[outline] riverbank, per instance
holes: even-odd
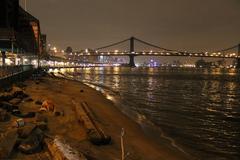
[[[188,159],[181,151],[173,150],[165,141],[161,144],[156,144],[153,139],[146,137],[140,127],[140,126],[123,114],[116,108],[112,102],[108,100],[99,92],[79,82],[50,77],[46,77],[37,82],[28,79],[25,83],[27,85],[24,90],[28,94],[29,94],[34,101],[32,102],[24,102],[20,104],[22,113],[31,111],[36,112],[40,109],[34,102],[36,100],[42,101],[46,100],[50,100],[54,103],[56,110],[63,111],[65,116],[48,116],[48,130],[47,134],[53,136],[57,135],[63,137],[70,146],[82,153],[93,159],[105,159],[103,160],[121,159],[121,153],[120,138],[122,127],[125,131],[124,140],[125,151],[130,153],[127,159],[132,160],[158,160],[165,159],[167,160]],[[107,145],[97,146],[90,143],[87,139],[87,135],[82,125],[78,122],[74,108],[73,100],[78,103],[87,102],[101,127],[107,135],[111,136],[112,140],[111,144]],[[21,159],[28,157],[25,154],[17,153],[10,158]],[[31,119],[27,120],[31,122]]]

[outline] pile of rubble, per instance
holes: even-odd
[[[42,102],[38,100],[35,101],[35,105],[39,105],[39,109],[36,111],[24,113],[21,110],[20,104],[26,102],[33,102],[34,100],[27,94],[26,94],[22,88],[15,86],[11,88],[0,94],[0,159],[7,159],[12,158],[12,155],[20,152],[31,157],[33,155],[32,159],[36,159],[36,155],[40,159],[68,159],[66,160],[77,159],[84,160],[86,159],[84,155],[75,151],[68,145],[66,143],[63,138],[58,136],[54,137],[47,135],[48,125],[48,118],[44,113],[49,113],[55,116],[64,116],[64,112],[56,111],[54,104],[51,100],[46,100]]]

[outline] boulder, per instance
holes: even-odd
[[[15,109],[18,109],[18,106],[14,105],[12,105],[12,104],[5,101],[1,102],[0,103],[0,108],[1,108],[7,111],[7,112],[11,112]]]
[[[12,111],[12,115],[13,115],[20,118],[31,118],[35,117],[36,113],[35,112],[21,113],[22,112],[17,109],[15,109]]]
[[[44,133],[38,128],[37,128],[33,130],[28,138],[22,141],[18,147],[19,150],[23,153],[27,154],[31,154],[36,153],[42,150],[43,147],[42,143],[43,145]]]
[[[8,159],[10,157],[11,153],[14,148],[15,145],[17,141],[17,130],[11,130],[7,132],[0,138],[0,159],[5,160],[3,159]]]
[[[8,120],[10,117],[7,112],[7,111],[0,108],[0,122],[4,122]]]
[[[36,103],[34,104],[38,105],[42,105],[42,101],[38,100],[34,102]]]
[[[17,133],[18,133],[19,138],[25,138],[29,137],[32,132],[36,127],[36,125],[31,123],[28,123],[28,124],[21,128],[19,128]]]
[[[9,103],[14,104],[12,105],[17,105],[21,103],[22,101],[22,99],[20,98],[14,98],[10,100],[9,99]]]
[[[10,93],[6,92],[2,93],[0,95],[0,101],[8,101],[12,99],[13,97],[14,96]]]
[[[13,94],[13,97],[23,99],[28,97],[29,95],[26,94],[21,88],[17,87],[14,86],[12,89],[11,93]]]
[[[29,98],[25,99],[25,102],[33,102],[33,99],[31,97],[27,97]]]

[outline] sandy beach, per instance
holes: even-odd
[[[46,113],[48,120],[48,129],[47,134],[53,136],[60,136],[64,138],[68,144],[79,152],[87,155],[88,159],[114,160],[121,159],[121,150],[120,139],[122,127],[125,131],[124,138],[124,143],[125,153],[129,152],[129,156],[125,159],[134,160],[168,160],[191,159],[183,153],[170,147],[168,143],[164,142],[161,144],[155,142],[154,138],[150,138],[146,136],[139,125],[125,115],[109,100],[105,98],[103,94],[79,82],[58,78],[50,77],[48,76],[40,79],[38,82],[32,80],[28,80],[23,83],[28,85],[23,90],[35,101],[31,102],[21,102],[20,107],[22,112],[38,112],[41,107],[33,103],[37,100],[41,101],[50,100],[54,103],[56,110],[64,112],[64,116],[55,116],[50,113]],[[86,102],[95,116],[95,120],[101,127],[107,135],[111,136],[112,140],[110,144],[98,146],[91,144],[88,139],[86,132],[81,124],[79,124],[73,102],[79,103]],[[25,155],[19,152],[11,155],[11,159],[24,159],[29,158],[29,155]],[[31,122],[33,118],[25,119],[25,121]],[[17,118],[12,118],[9,124]]]

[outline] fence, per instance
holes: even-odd
[[[33,66],[31,65],[20,65],[18,66],[1,66],[0,69],[0,90],[5,87],[13,83],[17,82],[22,81],[31,75],[31,74],[33,70]]]
[[[16,74],[26,71],[31,70],[33,68],[32,65],[19,65],[17,66],[0,66],[0,79],[15,75]]]

